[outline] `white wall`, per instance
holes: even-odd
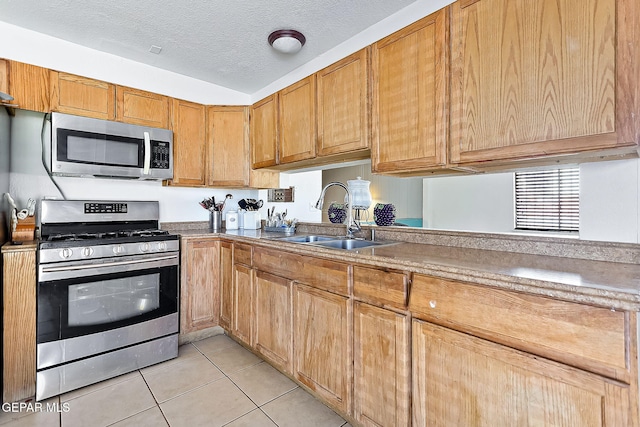
[[[492,174],[452,177],[424,178],[424,219],[426,228],[448,230],[460,230],[484,232],[514,232],[513,173],[498,173]],[[640,159],[587,163],[580,165],[580,239],[629,243],[640,243]]]
[[[204,104],[221,105],[247,105],[251,103],[249,95],[209,83],[95,50],[6,23],[0,21],[0,58],[5,58],[118,84]]]
[[[485,232],[512,232],[514,223],[513,178],[513,173],[497,173],[468,176],[425,178],[423,184],[424,198],[424,206],[423,227],[432,229],[459,230]]]

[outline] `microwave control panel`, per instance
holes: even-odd
[[[151,148],[151,169],[170,169],[170,145],[168,142],[158,141],[152,141]]]

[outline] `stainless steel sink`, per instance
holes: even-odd
[[[308,235],[306,236],[292,236],[288,237],[278,238],[278,240],[296,243],[311,243],[324,241],[328,241],[338,239],[334,236]]]
[[[314,243],[314,245],[332,248],[350,250],[390,244],[389,242],[378,242],[366,240],[350,239],[339,239],[331,240],[319,242]]]

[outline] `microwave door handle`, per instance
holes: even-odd
[[[151,152],[151,145],[150,136],[149,132],[144,132],[144,156],[143,175],[148,175],[150,170]]]

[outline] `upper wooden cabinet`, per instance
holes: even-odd
[[[635,145],[638,141],[638,66],[640,60],[637,31],[639,13],[636,0],[568,0],[546,1],[508,0],[478,0],[474,1],[459,1],[452,5],[451,34],[452,44],[451,161],[455,163],[470,163],[496,160],[530,158]]]
[[[172,124],[174,143],[174,177],[171,184],[187,186],[204,186],[206,182],[206,163],[207,159],[206,152],[206,111],[204,105],[174,99],[172,110]]]
[[[208,142],[210,158],[208,162],[209,168],[207,183],[211,185],[224,185],[236,187],[248,186],[249,182],[249,111],[248,107],[239,106],[235,107],[223,107],[208,107]]]
[[[116,120],[128,123],[161,128],[169,129],[170,119],[170,98],[162,95],[121,86],[116,86],[116,93],[117,104],[116,115]]]
[[[320,71],[316,74],[317,84],[317,155],[322,156],[350,152],[350,151],[368,149],[370,129],[369,122],[370,115],[369,106],[369,49],[367,48],[353,54]]]
[[[277,150],[278,138],[278,94],[274,94],[254,104],[251,108],[250,126],[251,144],[251,160],[253,168],[263,168],[277,165],[278,161],[278,154]]]
[[[445,165],[448,118],[448,46],[447,35],[448,7],[428,16],[374,44],[372,51],[373,95],[372,118],[372,168],[375,173],[406,172],[435,168]]]
[[[15,61],[9,61],[8,92],[14,99],[11,103],[17,105],[22,109],[41,112],[50,112],[49,91],[49,70],[45,68],[40,67]]]
[[[8,60],[0,59],[0,92],[9,94],[9,64]]]
[[[116,99],[115,94],[115,85],[100,81],[56,71],[50,71],[51,103],[51,110],[64,113],[107,120],[114,120]]]
[[[284,164],[314,158],[316,154],[316,140],[315,75],[312,75],[278,92],[279,100],[279,113],[278,122],[279,136],[278,140],[279,146],[279,163]]]

